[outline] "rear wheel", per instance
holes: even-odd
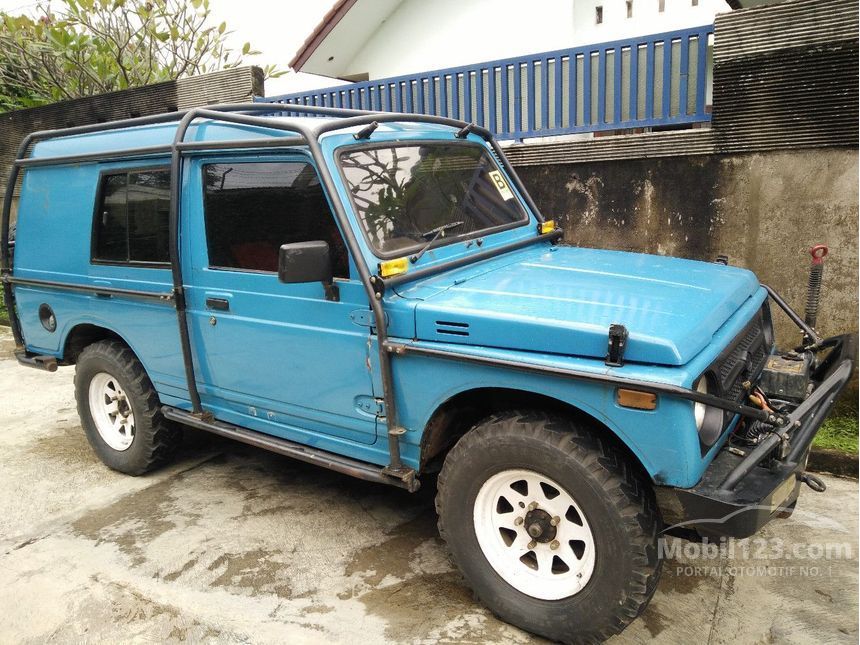
[[[599,641],[619,632],[643,610],[655,590],[660,570],[657,541],[660,520],[651,488],[634,467],[595,432],[569,419],[537,412],[511,412],[488,418],[462,437],[448,455],[439,477],[437,503],[440,533],[447,542],[455,560],[480,599],[502,619],[537,634],[562,642]]]
[[[181,436],[177,428],[162,416],[158,396],[140,361],[126,345],[117,340],[103,340],[88,346],[81,353],[76,363],[75,390],[79,415],[87,438],[96,453],[105,464],[114,470],[133,475],[143,474],[163,464],[172,456]]]

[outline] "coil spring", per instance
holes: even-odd
[[[811,327],[815,327],[820,301],[821,287],[823,276],[823,264],[814,264],[810,270],[808,282],[805,322]]]
[[[748,424],[743,428],[742,432],[736,434],[736,438],[741,442],[750,445],[757,445],[765,433],[769,432],[769,427],[758,421],[754,421]]]

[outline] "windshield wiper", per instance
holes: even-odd
[[[412,255],[410,259],[412,263],[416,263],[432,245],[435,241],[447,231],[464,225],[464,221],[455,221],[437,227],[421,234],[422,238],[429,239],[416,255]]]

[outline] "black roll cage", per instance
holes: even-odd
[[[411,486],[416,473],[402,464],[399,440],[406,430],[399,425],[391,366],[392,357],[409,353],[515,369],[642,390],[705,404],[751,418],[777,428],[788,428],[798,420],[674,385],[637,381],[611,374],[598,374],[475,357],[467,354],[389,341],[382,299],[386,288],[486,259],[541,241],[556,242],[563,234],[556,230],[474,253],[470,256],[385,279],[372,273],[361,259],[362,252],[320,145],[320,136],[333,131],[388,122],[427,123],[454,127],[454,136],[461,139],[471,131],[486,141],[539,224],[545,220],[489,129],[455,119],[419,114],[383,113],[346,109],[271,103],[237,103],[194,108],[177,112],[31,133],[21,142],[9,176],[0,217],[0,275],[17,353],[22,363],[39,366],[50,364],[46,358],[27,355],[14,300],[13,284],[153,299],[172,303],[176,311],[186,381],[194,417],[199,425],[213,426],[213,416],[202,408],[195,377],[179,248],[180,192],[184,151],[272,148],[307,146],[313,158],[361,280],[368,295],[376,329],[388,441],[389,464],[381,473]],[[14,277],[9,242],[11,202],[21,168],[169,154],[171,178],[169,221],[170,264],[173,284],[172,294],[159,294]],[[84,154],[34,158],[26,157],[31,144],[47,139],[178,121],[172,144]],[[199,118],[292,132],[297,137],[266,137],[246,140],[189,142],[184,140],[191,124]],[[340,118],[312,127],[300,122],[288,123],[257,115],[264,113],[305,114]],[[769,295],[807,334],[816,346],[825,344],[780,297],[768,288]]]

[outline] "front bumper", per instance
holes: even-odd
[[[712,537],[727,536],[741,538],[751,536],[775,516],[790,514],[798,497],[809,449],[815,435],[851,376],[857,350],[857,335],[844,335],[821,341],[818,351],[831,350],[812,375],[816,388],[789,416],[789,423],[785,430],[770,434],[753,449],[742,456],[723,448],[711,463],[698,484],[690,489],[659,487],[655,490],[667,530],[691,529],[704,536]],[[781,459],[776,458],[777,454],[786,455]]]

